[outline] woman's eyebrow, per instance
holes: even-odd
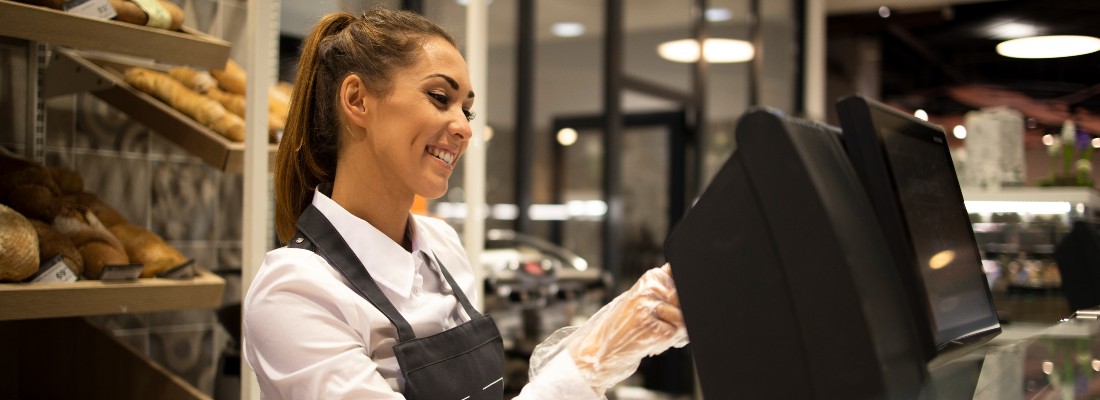
[[[445,74],[440,73],[436,73],[432,74],[425,78],[425,80],[433,78],[441,78],[445,80],[453,90],[459,90],[459,85],[457,81],[451,77]],[[470,91],[467,96],[467,98],[474,98],[475,96],[474,92]]]

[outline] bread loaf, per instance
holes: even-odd
[[[202,124],[233,141],[240,142],[244,141],[244,121],[238,116],[229,112],[218,102],[193,91],[167,74],[138,67],[128,69],[125,73],[125,81],[142,91],[150,94]]]
[[[189,88],[200,94],[204,94],[213,88],[217,88],[217,81],[207,72],[199,71],[189,67],[173,67],[168,70],[169,75]]]
[[[36,163],[19,158],[0,154],[0,204],[5,204],[26,217],[47,221],[51,221],[57,214],[61,205],[60,190],[54,182],[46,168]]]
[[[171,18],[171,22],[168,30],[177,31],[182,27],[184,20],[184,13],[182,9],[174,3],[164,0],[158,0],[160,4],[169,14]]]
[[[68,169],[56,167],[46,167],[52,179],[58,187],[62,195],[70,195],[82,193],[84,190],[84,183],[82,177],[75,171]]]
[[[55,256],[60,255],[75,274],[80,275],[83,273],[83,258],[70,239],[58,231],[51,225],[38,220],[29,220],[36,232],[38,240],[39,264],[40,265]]]
[[[105,203],[96,194],[89,192],[83,192],[78,194],[66,196],[65,201],[66,203],[78,205],[86,208],[94,214],[104,226],[109,227],[119,224],[129,223],[128,219],[115,209]]]
[[[186,262],[186,258],[174,248],[166,243],[161,237],[146,229],[132,224],[120,224],[110,227],[111,232],[121,241],[131,262],[144,264],[141,277],[145,278],[152,277],[178,266]]]
[[[36,273],[39,267],[38,241],[35,229],[25,217],[11,208],[0,204],[0,281],[20,281]]]
[[[89,279],[97,279],[101,276],[105,266],[112,264],[128,264],[129,260],[120,242],[98,219],[90,210],[77,206],[66,206],[53,222],[53,226],[64,235],[68,236],[82,256],[84,263],[83,276]]]
[[[145,11],[141,9],[138,5],[128,0],[110,0],[111,7],[115,9],[116,13],[115,21],[124,22],[137,25],[146,25],[148,20],[148,16]]]
[[[246,74],[242,67],[231,59],[228,59],[225,69],[213,69],[209,72],[218,82],[218,86],[225,91],[243,96],[246,95]]]

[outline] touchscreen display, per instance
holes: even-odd
[[[926,289],[930,308],[935,325],[935,341],[939,345],[986,327],[996,319],[988,298],[981,263],[948,149],[943,137],[921,129],[917,132],[905,132],[894,130],[887,124],[880,124],[878,128],[887,130],[880,133],[883,138],[895,187],[911,237],[911,242]]]

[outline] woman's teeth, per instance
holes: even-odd
[[[448,163],[453,165],[456,155],[439,149],[431,148],[433,149],[429,149],[429,154]]]

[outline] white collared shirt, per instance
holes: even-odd
[[[268,252],[247,293],[243,309],[244,357],[257,376],[264,399],[402,399],[403,379],[392,348],[397,342],[396,329],[383,314],[351,288],[347,280],[323,258],[309,250],[283,247]],[[442,220],[412,215],[409,222],[412,251],[408,252],[367,222],[351,214],[319,191],[315,191],[313,203],[338,231],[389,300],[412,327],[417,337],[429,336],[469,321],[433,259],[437,256],[472,303],[476,304],[475,278],[456,232]],[[598,399],[581,377],[568,353],[563,351],[525,388],[517,399]]]

